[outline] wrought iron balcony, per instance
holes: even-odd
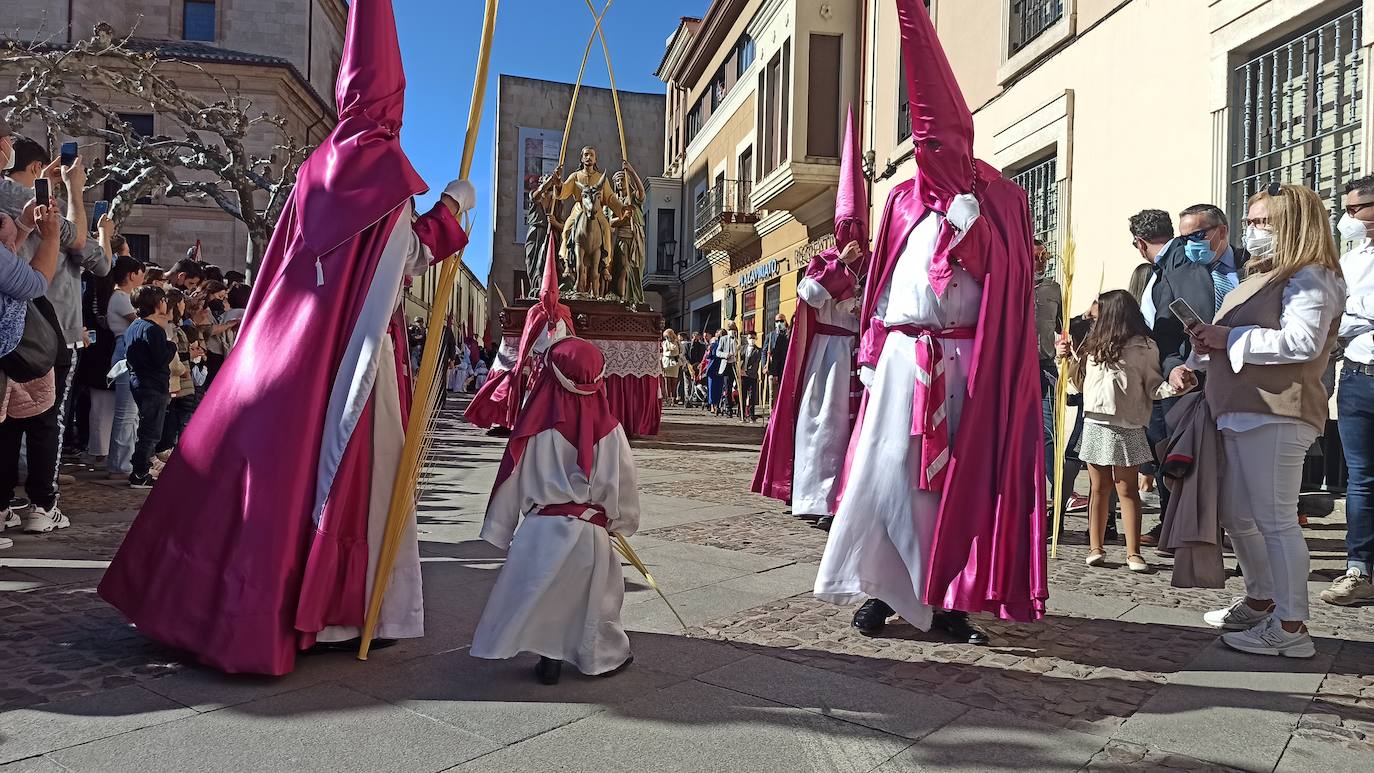
[[[695,203],[694,246],[701,250],[730,250],[759,237],[754,227],[760,217],[750,202],[751,184],[749,180],[723,180],[697,198]]]

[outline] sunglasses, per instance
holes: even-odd
[[[1202,242],[1207,241],[1209,233],[1220,227],[1220,225],[1214,226],[1198,230],[1180,237],[1182,239],[1189,242]]]

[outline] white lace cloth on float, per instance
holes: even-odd
[[[622,377],[661,377],[662,373],[660,345],[658,341],[625,341],[589,339],[601,351],[606,361],[606,375]],[[506,337],[502,343],[513,348],[518,348],[518,337]]]

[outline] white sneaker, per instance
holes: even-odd
[[[1231,648],[1245,653],[1294,658],[1312,658],[1315,654],[1315,647],[1311,638],[1306,629],[1293,633],[1284,630],[1278,621],[1271,616],[1262,623],[1248,630],[1223,634],[1222,641]]]
[[[1229,607],[1208,612],[1203,615],[1204,621],[1212,627],[1229,631],[1244,631],[1252,628],[1261,623],[1269,617],[1273,608],[1265,611],[1257,611],[1248,606],[1244,598],[1236,598]]]
[[[1362,574],[1358,568],[1351,567],[1346,574],[1335,580],[1329,588],[1321,592],[1320,597],[1326,603],[1337,605],[1353,605],[1361,602],[1374,600],[1374,585],[1369,577]]]
[[[22,522],[21,515],[12,508],[7,508],[4,515],[3,524],[0,530],[11,528],[16,528],[20,526]]]
[[[35,506],[30,513],[23,518],[24,529],[25,533],[47,533],[57,530],[68,528],[71,524],[69,519],[55,506],[50,512]]]
[[[14,544],[12,539],[0,537],[0,550],[11,548]]]

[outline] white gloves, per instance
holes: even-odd
[[[469,212],[475,207],[477,200],[476,188],[468,180],[454,180],[445,189],[443,194],[450,197],[459,205],[461,212]]]
[[[960,232],[966,233],[980,215],[980,206],[975,196],[971,194],[959,194],[952,201],[945,219]]]

